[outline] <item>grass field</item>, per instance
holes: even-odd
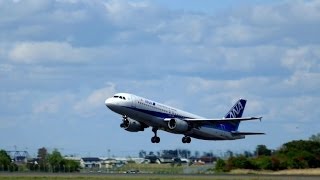
[[[31,174],[33,173],[26,174],[22,174],[16,173],[6,174],[0,173],[0,179],[7,180],[38,180],[42,179],[51,180],[76,180],[80,179],[91,180],[146,180],[207,180],[211,179],[220,180],[275,180],[316,180],[320,179],[320,176],[294,176],[280,175],[282,176],[276,175],[234,175],[230,174],[214,175],[164,175],[140,174],[83,174],[54,174],[50,173],[46,174]]]
[[[320,168],[316,168],[312,169],[293,169],[277,171],[261,171],[249,170],[239,169],[233,170],[229,173],[232,174],[257,174],[274,175],[316,175],[320,176]]]
[[[179,174],[183,173],[183,169],[187,167],[188,166],[173,166],[169,164],[136,164],[132,163],[134,164],[128,164],[118,169],[117,169],[120,173],[132,170],[138,170],[141,172],[151,173],[160,174]]]
[[[105,173],[124,173],[128,171],[134,170],[135,171],[136,170],[143,173],[162,174],[202,174],[208,172],[208,170],[213,169],[213,165],[204,165],[200,166],[194,165],[188,166],[187,164],[181,165],[174,165],[174,166],[170,164],[136,164],[132,163],[131,165],[130,163],[120,168],[108,169],[82,169],[81,172],[89,173],[90,172],[97,172],[97,171]]]
[[[26,180],[46,179],[51,180],[60,180],[64,179],[69,180],[86,179],[95,180],[143,180],[182,180],[180,179],[191,180],[195,179],[198,180],[205,180],[212,179],[212,177],[195,177],[179,176],[175,176],[171,177],[167,176],[160,177],[162,176],[155,176],[151,175],[147,176],[139,176],[141,175],[133,176],[120,176],[114,175],[116,176],[0,176],[0,179],[17,180],[21,179]]]
[[[0,180],[38,180],[42,179],[55,180],[74,180],[79,179],[102,180],[182,180],[180,179],[189,180],[206,180],[211,179],[226,180],[224,179],[255,180],[257,179],[262,180],[280,180],[284,179],[297,180],[303,179],[312,180],[316,180],[320,179],[320,168],[316,169],[298,169],[278,171],[264,171],[242,170],[234,170],[229,173],[225,174],[199,174],[183,175],[182,173],[184,168],[187,168],[187,166],[182,166],[160,165],[155,164],[151,166],[149,165],[144,165],[123,167],[120,171],[124,171],[132,169],[138,169],[142,172],[147,172],[149,173],[135,174],[130,174],[120,173],[116,174],[104,173],[103,172],[99,173],[90,172],[84,173],[52,173],[30,172],[16,172],[12,173],[8,172],[0,172]],[[152,171],[155,174],[151,174]]]

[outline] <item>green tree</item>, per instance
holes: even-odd
[[[256,148],[255,154],[258,156],[271,156],[271,152],[273,152],[265,146],[267,145],[258,145]]]
[[[260,156],[256,158],[252,160],[252,161],[254,165],[257,169],[268,170],[274,170],[278,168],[279,167],[273,167],[273,161],[271,156]],[[276,165],[274,166],[279,166],[279,164],[280,162],[275,159],[274,160],[274,161]]]
[[[50,154],[49,154],[48,158],[48,162],[49,162],[52,168],[53,172],[58,172],[61,168],[62,163],[61,163],[63,160],[63,158],[60,152],[56,149]]]
[[[215,171],[218,172],[226,172],[227,170],[225,161],[221,159],[218,159],[215,166]]]
[[[41,160],[43,161],[47,160],[48,153],[46,148],[44,147],[38,149],[38,153],[37,157]]]
[[[0,170],[6,170],[4,171],[8,170],[11,163],[11,159],[10,157],[5,150],[0,150]]]
[[[293,153],[294,154],[298,152],[302,152],[304,151],[309,152],[317,156],[319,156],[320,154],[320,142],[314,141],[300,140],[296,140],[298,141],[293,141],[283,144],[284,145],[280,148],[279,153],[286,154],[288,155]]]
[[[61,169],[62,167],[61,171],[68,172],[76,172],[80,170],[80,162],[73,160],[63,159],[60,164]]]
[[[38,153],[37,157],[39,158],[39,164],[38,164],[41,171],[48,171],[48,153],[46,148],[44,147],[38,149]]]
[[[288,160],[288,168],[297,169],[301,169],[308,168],[308,162],[302,158],[295,157]]]
[[[253,157],[254,156],[252,152],[248,151],[244,151],[244,156],[248,158],[251,157]]]
[[[229,158],[234,156],[234,155],[233,151],[229,150],[226,152],[226,156]]]
[[[278,156],[279,155],[287,157],[287,162],[288,168],[313,168],[320,167],[320,142],[315,141],[299,140],[297,141],[293,141],[283,144],[283,145],[278,152]]]
[[[230,157],[228,160],[228,166],[232,169],[252,169],[253,167],[253,166],[249,159],[242,155],[235,157]]]
[[[259,156],[259,157],[252,159],[252,163],[256,169],[269,170],[277,170],[281,169],[281,163],[279,158],[275,156]]]
[[[308,139],[311,141],[313,141],[320,142],[320,133],[316,133],[318,134],[313,135]]]

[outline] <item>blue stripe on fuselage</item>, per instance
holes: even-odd
[[[134,110],[140,112],[150,115],[160,118],[164,118],[162,119],[169,118],[180,118],[178,119],[191,118],[189,117],[181,116],[179,115],[169,114],[161,112],[148,110],[144,109],[140,109],[135,107],[129,107],[123,106],[123,107]]]
[[[191,117],[187,117],[178,115],[169,114],[161,112],[148,110],[144,109],[140,109],[135,107],[129,107],[123,106],[123,107],[136,111],[143,113],[160,118],[164,119],[167,118],[174,118],[183,119],[187,118],[192,119]],[[209,121],[207,122],[201,125],[201,126],[215,129],[219,129],[220,130],[229,132],[234,131],[234,125],[233,125],[229,123],[214,123]]]

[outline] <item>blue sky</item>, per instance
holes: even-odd
[[[39,147],[58,148],[64,154],[69,154],[106,156],[109,148],[114,155],[137,154],[139,150],[158,151],[165,149],[186,148],[191,150],[221,152],[228,150],[239,152],[246,150],[253,150],[259,144],[264,144],[273,149],[279,148],[285,142],[297,139],[305,139],[319,132],[320,68],[320,40],[319,36],[320,24],[320,2],[295,0],[291,1],[151,1],[137,0],[131,1],[39,0],[0,0],[0,148],[27,150],[33,155]],[[191,144],[181,144],[181,136],[160,132],[161,144],[151,144],[150,139],[153,134],[150,128],[138,133],[127,132],[120,128],[121,118],[105,107],[103,100],[117,92],[129,92],[197,114],[207,117],[222,117],[237,99],[242,98],[248,99],[245,116],[263,116],[263,121],[242,123],[239,130],[267,132],[266,136],[251,136],[243,140],[231,141],[211,141],[193,140]]]

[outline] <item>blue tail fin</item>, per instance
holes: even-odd
[[[246,100],[242,99],[241,99],[236,102],[236,103],[224,117],[227,118],[241,118],[246,104]]]
[[[245,109],[246,101],[245,99],[239,99],[235,104],[230,110],[224,117],[225,118],[241,118],[244,110]],[[224,123],[225,127],[230,131],[237,131],[240,123],[240,121],[235,121],[237,122],[228,122]]]

